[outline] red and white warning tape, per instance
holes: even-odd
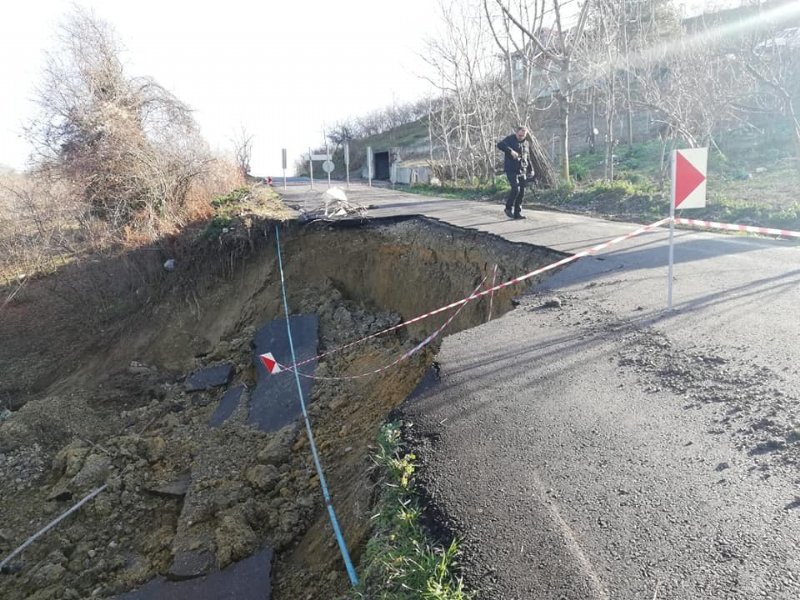
[[[595,254],[607,248],[657,228],[669,222],[669,217],[639,228],[632,232],[586,249],[570,256],[510,280],[456,301],[403,322],[394,326],[328,351],[317,356],[297,363],[293,365],[277,365],[281,370],[288,370],[310,363],[330,354],[344,350],[367,340],[397,329],[416,323],[448,310],[456,308],[460,311],[463,306],[470,302],[510,286],[515,285],[584,257]],[[385,367],[381,370],[391,367],[407,358],[432,340],[428,340]],[[432,336],[437,336],[459,312],[455,312]],[[362,375],[357,377],[372,375],[379,370]]]
[[[701,227],[766,235],[775,236],[800,238],[800,232],[796,231],[762,227],[722,223],[710,221],[681,218],[674,218],[675,224],[687,225]]]
[[[304,374],[297,369],[297,375],[310,379],[333,380],[348,380],[359,379],[381,373],[407,359],[433,341],[450,324],[466,305],[466,301],[435,331],[418,344],[387,365],[362,374],[347,376],[321,376]],[[484,284],[488,276],[487,274],[475,289],[472,294],[465,300],[468,302],[477,297],[475,294]],[[273,374],[285,370],[294,370],[293,367],[282,365],[276,363],[277,371],[269,370]],[[266,356],[272,357],[271,352],[261,356],[262,361],[267,366]]]

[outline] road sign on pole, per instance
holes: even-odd
[[[309,147],[309,164],[310,184],[312,191],[314,182],[313,177],[313,156],[311,152],[311,149]]]
[[[673,154],[672,199],[675,209],[701,208],[706,206],[706,176],[708,152],[707,148],[675,150]]]
[[[287,179],[286,175],[287,165],[287,148],[282,148],[282,162],[284,190],[288,189],[287,188]]]
[[[331,173],[335,167],[331,159],[331,155],[330,150],[326,144],[326,151],[327,157],[323,164],[323,170],[326,172],[328,180],[328,187],[330,190],[331,184]]]
[[[673,310],[673,276],[674,254],[674,221],[676,208],[685,209],[706,207],[706,185],[708,148],[703,148],[674,150],[672,156],[672,167],[670,215],[668,283],[668,309]]]

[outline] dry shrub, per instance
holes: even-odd
[[[29,176],[15,175],[0,177],[0,272],[6,282],[56,267],[86,244],[87,238],[81,231],[79,216],[84,207],[74,200],[63,186],[53,186]]]
[[[121,240],[155,240],[164,235],[176,233],[194,217],[204,214],[195,200],[188,210],[189,194],[210,172],[215,161],[200,133],[190,108],[151,78],[127,76],[120,55],[120,46],[112,27],[81,8],[76,8],[62,27],[59,52],[49,55],[43,81],[36,92],[40,112],[27,128],[28,138],[35,148],[37,173],[48,179],[65,183],[87,207],[92,216],[103,220]]]
[[[0,298],[0,308],[16,295],[32,273],[50,272],[86,253],[112,258],[123,250],[146,246],[161,247],[163,238],[179,235],[185,226],[213,215],[212,199],[244,184],[244,178],[232,160],[214,157],[200,134],[190,108],[149,77],[127,77],[120,55],[120,47],[112,27],[77,6],[62,28],[59,51],[49,56],[43,80],[37,91],[38,116],[29,123],[26,134],[34,149],[34,167],[26,176],[5,175],[0,184],[0,275],[8,290]]]
[[[235,164],[225,158],[219,157],[210,164],[208,170],[194,182],[187,195],[186,204],[187,215],[190,222],[210,218],[213,214],[211,203],[213,199],[245,185],[245,178]]]

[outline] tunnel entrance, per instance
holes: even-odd
[[[7,459],[0,466],[0,506],[6,507],[0,551],[3,557],[31,534],[31,523],[45,522],[102,484],[104,491],[57,529],[30,546],[0,579],[0,597],[18,600],[46,590],[54,597],[112,597],[161,580],[168,585],[226,573],[265,551],[276,556],[271,573],[273,598],[336,597],[349,587],[332,539],[302,421],[296,420],[275,431],[256,426],[247,399],[259,384],[253,348],[272,343],[258,337],[263,328],[284,326],[273,224],[265,225],[247,256],[222,260],[224,276],[209,276],[202,285],[179,287],[143,314],[132,316],[123,336],[85,360],[78,373],[61,379],[0,421],[0,449]],[[370,529],[373,486],[369,479],[370,457],[378,428],[417,385],[434,361],[438,341],[387,368],[443,324],[452,310],[399,328],[402,322],[469,295],[478,285],[490,286],[496,264],[498,284],[564,256],[544,248],[510,242],[490,234],[464,230],[424,218],[395,219],[285,226],[281,236],[288,301],[293,316],[314,318],[316,361],[308,401],[317,444],[338,516],[356,563],[362,555]],[[468,303],[444,331],[445,335],[487,322],[489,297]],[[512,299],[537,280],[499,290],[491,300],[493,319],[514,308]]]
[[[389,151],[384,152],[377,152],[374,154],[375,172],[374,178],[380,180],[389,180],[391,171],[390,166]]]

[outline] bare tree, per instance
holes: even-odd
[[[495,141],[501,104],[500,95],[501,90],[495,81],[498,65],[493,55],[487,51],[490,43],[486,35],[485,16],[473,6],[442,2],[440,9],[444,29],[442,35],[429,41],[425,57],[434,72],[427,80],[439,90],[440,100],[436,110],[430,112],[430,131],[437,145],[443,147],[449,171],[447,175],[456,181],[462,176],[470,180],[493,181],[496,158]]]
[[[569,160],[569,146],[570,120],[576,90],[581,81],[573,61],[576,52],[583,42],[584,38],[583,34],[592,0],[582,0],[577,22],[573,27],[568,27],[564,8],[572,0],[552,0],[550,9],[553,25],[545,28],[545,0],[523,3],[516,3],[511,0],[494,0],[503,15],[502,29],[508,31],[514,29],[523,34],[527,44],[531,44],[532,50],[520,54],[528,63],[528,68],[534,69],[550,82],[551,92],[557,103],[559,110],[561,129],[561,163],[562,177],[566,183],[570,183]]]
[[[666,41],[648,49],[646,54],[635,57],[635,73],[637,97],[634,101],[638,107],[651,111],[653,122],[662,141],[661,179],[663,184],[667,168],[666,153],[668,145],[679,139],[692,146],[709,145],[721,153],[715,138],[722,125],[736,118],[734,106],[745,91],[735,65],[727,51],[728,40],[716,30],[709,32],[701,30],[690,32],[681,29]]]
[[[584,43],[575,55],[575,69],[581,73],[581,77],[588,91],[587,95],[591,104],[590,139],[594,149],[598,104],[601,114],[605,117],[604,138],[605,143],[604,164],[604,178],[610,180],[614,178],[613,152],[618,141],[615,129],[615,120],[620,102],[620,81],[625,63],[620,51],[623,44],[624,14],[620,3],[614,0],[596,0],[589,14]]]
[[[205,169],[210,155],[187,106],[150,78],[126,76],[120,58],[120,47],[110,26],[83,9],[76,8],[61,29],[59,52],[49,55],[43,82],[36,93],[41,114],[26,129],[35,150],[34,159],[40,172],[53,180],[67,182],[91,208],[93,213],[118,228],[133,222],[153,232],[159,219],[176,217],[182,208],[191,184]]]
[[[438,91],[439,99],[429,105],[428,131],[431,145],[432,161],[434,148],[439,149],[446,168],[438,173],[445,178],[457,181],[462,178],[493,183],[498,157],[496,141],[505,136],[512,125],[527,124],[528,118],[527,106],[523,106],[527,99],[518,99],[509,91],[503,69],[507,56],[498,55],[493,49],[497,39],[484,6],[479,1],[468,4],[445,2],[440,5],[443,28],[441,36],[429,41],[425,59],[433,70],[428,80]],[[540,182],[549,186],[556,183],[552,168],[542,148],[534,139],[532,154],[533,163]]]
[[[234,154],[235,163],[243,178],[250,173],[250,162],[252,157],[253,137],[242,125],[239,130],[233,138]]]
[[[733,57],[742,66],[744,79],[749,83],[752,91],[743,103],[750,113],[773,115],[782,120],[791,132],[795,150],[796,165],[800,170],[800,36],[797,28],[789,28],[789,24],[797,25],[796,9],[794,21],[787,21],[786,16],[788,6],[761,13],[755,25],[733,50]]]
[[[496,81],[502,90],[501,99],[503,103],[502,117],[518,126],[523,125],[527,127],[531,136],[531,160],[535,170],[537,183],[545,187],[555,187],[558,182],[558,176],[546,152],[536,136],[531,122],[537,99],[546,96],[548,92],[548,84],[532,66],[538,56],[538,49],[526,39],[524,33],[517,28],[511,28],[509,20],[498,16],[491,10],[489,0],[483,0],[482,4],[487,26],[497,47],[500,51],[505,77]],[[532,5],[520,4],[519,9],[525,16],[525,21],[533,24],[532,29],[539,29],[545,12],[537,10],[541,7],[536,3]]]
[[[351,141],[357,137],[357,126],[353,123],[349,121],[342,121],[335,124],[331,130],[327,134],[328,140],[333,144],[336,149]]]

